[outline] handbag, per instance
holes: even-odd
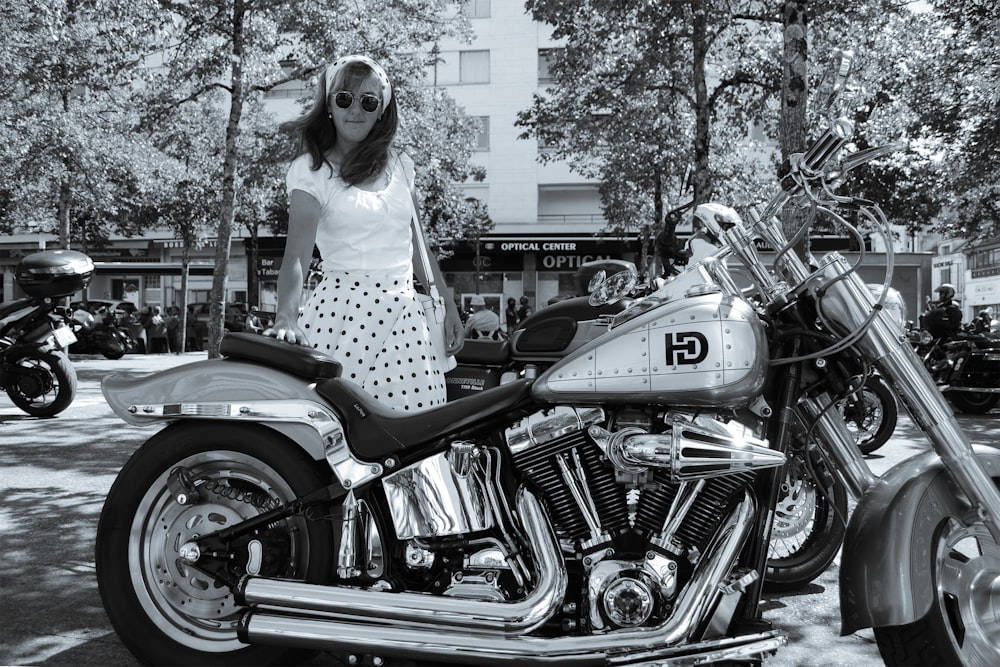
[[[448,372],[457,366],[457,361],[454,356],[448,354],[445,327],[446,305],[443,297],[438,289],[431,267],[429,254],[420,224],[415,217],[411,219],[414,241],[417,245],[426,281],[427,293],[416,293],[416,298],[422,307],[429,327],[432,346],[434,352],[438,359],[444,360]]]

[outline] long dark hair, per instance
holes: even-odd
[[[396,95],[392,95],[382,114],[367,137],[346,155],[340,167],[340,177],[349,185],[357,185],[371,179],[386,168],[392,143],[398,128],[398,111]],[[311,168],[315,172],[325,164],[331,169],[331,176],[334,168],[326,157],[326,153],[336,144],[337,136],[328,105],[329,93],[326,84],[326,77],[320,74],[316,94],[312,108],[300,118],[282,124],[279,129],[299,135],[299,144],[295,157],[307,153],[312,157]],[[353,89],[367,79],[372,73],[371,67],[362,62],[353,62],[346,65],[337,75],[338,90]]]

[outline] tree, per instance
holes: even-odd
[[[927,136],[926,117],[916,99],[929,91],[913,87],[914,72],[928,72],[926,81],[939,79],[930,61],[942,59],[939,53],[919,45],[939,43],[940,21],[933,15],[914,16],[903,2],[874,0],[847,5],[830,1],[776,0],[688,1],[669,3],[533,0],[526,4],[538,19],[554,25],[554,36],[566,42],[551,70],[556,82],[518,117],[527,137],[537,137],[546,150],[540,160],[563,159],[582,175],[599,179],[609,229],[620,232],[639,222],[641,236],[667,222],[662,218],[664,193],[672,194],[686,167],[693,166],[694,201],[714,197],[738,207],[752,203],[775,187],[774,173],[765,161],[747,159],[753,148],[745,130],[751,126],[779,146],[781,160],[806,149],[822,126],[823,109],[810,109],[810,98],[834,46],[856,50],[859,72],[844,107],[856,124],[858,147],[895,141],[904,132],[918,149],[858,172],[851,184],[856,193],[876,195],[893,220],[913,227],[926,224],[946,196],[937,148],[945,140]],[[783,217],[789,236],[803,224],[802,213],[788,208]],[[904,201],[888,192],[920,194]]]
[[[958,4],[933,0],[934,11],[946,23],[934,43],[939,47],[934,65],[936,90],[917,103],[931,130],[931,136],[948,147],[944,173],[951,199],[944,208],[939,228],[944,234],[968,238],[974,242],[1000,237],[1000,183],[996,165],[1000,164],[1000,46],[996,37],[996,27],[1000,19],[1000,6],[990,0],[974,0]]]
[[[113,229],[133,230],[132,213],[158,184],[149,177],[161,171],[160,156],[142,137],[129,132],[136,120],[136,108],[130,92],[133,78],[141,64],[141,55],[151,8],[149,2],[116,0],[35,0],[28,5],[0,0],[0,14],[5,30],[2,73],[0,164],[4,164],[0,205],[0,228],[56,232],[64,248],[74,242],[97,243]]]
[[[575,171],[601,181],[602,202],[609,232],[621,235],[637,229],[644,244],[665,224],[664,211],[690,198],[699,203],[720,193],[710,157],[715,153],[728,154],[748,145],[744,133],[714,131],[720,118],[745,124],[762,105],[768,91],[777,90],[776,69],[768,66],[768,51],[755,33],[761,28],[732,13],[727,5],[703,0],[669,3],[548,0],[532,0],[526,4],[537,19],[554,25],[554,36],[566,42],[549,69],[556,83],[536,98],[532,107],[519,115],[518,124],[527,129],[522,137],[537,137],[545,148],[541,160],[567,159]],[[751,160],[727,163],[727,173],[742,167],[744,183],[751,183],[762,165]],[[688,173],[693,174],[693,191],[689,196],[682,186]]]
[[[244,184],[242,173],[251,155],[239,141],[247,125],[247,105],[281,83],[315,78],[333,57],[353,52],[366,52],[384,65],[402,89],[421,80],[425,69],[418,55],[421,46],[462,27],[461,17],[448,15],[448,4],[442,0],[403,0],[371,7],[348,1],[324,3],[250,2],[246,0],[210,0],[194,3],[178,0],[159,0],[163,23],[171,25],[163,51],[163,67],[151,73],[148,84],[153,102],[148,122],[167,125],[180,108],[209,96],[221,96],[214,131],[223,138],[221,153],[198,156],[219,165],[220,181],[218,207],[216,267],[211,293],[210,356],[217,356],[221,338],[232,229]],[[291,53],[294,66],[288,73],[282,67]]]

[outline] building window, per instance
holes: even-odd
[[[490,116],[477,116],[473,119],[479,122],[479,131],[476,140],[475,150],[485,151],[490,149],[490,139],[489,135],[490,127]]]
[[[555,79],[551,72],[551,67],[556,60],[559,49],[540,49],[538,53],[538,83],[541,85],[553,83]]]
[[[465,0],[464,5],[464,13],[469,18],[490,18],[491,3],[490,0]]]
[[[587,232],[594,231],[590,227],[604,225],[600,194],[597,185],[587,184],[547,184],[538,186],[538,222],[553,224],[561,224],[585,227]]]
[[[479,51],[460,51],[459,76],[460,83],[466,84],[483,83],[490,83],[490,52],[487,50]]]

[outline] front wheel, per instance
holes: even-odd
[[[182,546],[200,536],[212,534],[325,485],[320,467],[290,442],[262,426],[180,422],[164,429],[140,447],[122,469],[108,495],[99,521],[96,549],[96,572],[101,598],[112,625],[127,648],[144,664],[197,665],[295,664],[303,659],[302,651],[243,644],[237,637],[237,626],[245,608],[238,606],[230,589],[205,572],[186,565],[178,553]],[[320,582],[332,572],[333,538],[329,521],[294,515],[257,531],[242,549],[233,548],[227,572],[234,580],[247,573]],[[180,504],[175,486],[182,477],[198,491],[196,501]]]
[[[1000,664],[1000,617],[997,613],[997,600],[1000,595],[1000,546],[983,523],[967,523],[960,517],[947,517],[938,527],[934,540],[927,574],[933,583],[934,597],[929,611],[922,619],[907,625],[874,628],[874,635],[886,666],[918,666],[959,665],[963,667],[994,667]],[[994,477],[994,482],[1000,487],[1000,477]]]
[[[804,457],[808,455],[805,450],[794,450],[784,468],[785,479],[782,484],[774,516],[763,587],[766,592],[782,592],[796,590],[816,579],[827,569],[840,549],[846,534],[846,519],[848,511],[847,490],[840,478],[830,474],[824,463],[816,456],[808,465]]]
[[[35,417],[51,417],[65,410],[74,400],[77,390],[77,377],[75,369],[66,354],[60,351],[43,352],[34,351],[10,360],[5,381],[7,394],[15,405],[28,414]]]
[[[845,423],[852,434],[856,443],[863,454],[870,454],[886,443],[894,432],[898,418],[898,410],[895,397],[889,387],[876,375],[867,379],[860,391],[838,402],[837,408],[844,417]]]
[[[966,392],[946,392],[947,398],[961,411],[968,414],[984,414],[990,411],[1000,403],[1000,394],[996,393],[980,392]]]

